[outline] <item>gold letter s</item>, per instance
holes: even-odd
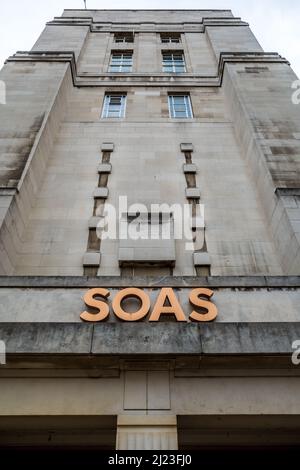
[[[195,306],[200,307],[206,310],[206,313],[201,313],[194,311],[191,314],[189,318],[195,321],[204,322],[208,322],[213,320],[217,317],[218,313],[217,307],[211,301],[200,298],[203,297],[210,299],[213,295],[213,291],[209,289],[202,288],[198,288],[191,291],[189,299],[191,304]]]
[[[100,311],[96,314],[85,311],[81,313],[80,318],[85,321],[92,322],[98,322],[104,320],[109,314],[109,308],[108,304],[98,299],[93,298],[96,296],[100,296],[105,298],[109,298],[110,293],[107,289],[99,288],[90,289],[84,296],[83,299],[86,305],[90,307],[96,308]]]

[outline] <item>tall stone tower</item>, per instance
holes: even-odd
[[[0,107],[0,337],[4,362],[0,367],[0,418],[0,431],[10,425],[1,442],[11,445],[51,445],[49,435],[54,432],[56,445],[81,445],[112,449],[197,449],[204,445],[275,445],[298,442],[300,429],[300,370],[292,356],[300,336],[300,110],[292,85],[297,79],[287,60],[276,53],[264,52],[246,23],[227,10],[68,10],[48,23],[31,51],[19,52],[8,58],[0,74],[5,96]]]

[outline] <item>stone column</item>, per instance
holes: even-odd
[[[178,450],[177,424],[177,418],[173,415],[119,415],[117,423],[117,435],[116,450]]]

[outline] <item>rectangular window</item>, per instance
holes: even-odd
[[[161,39],[161,43],[167,44],[176,43],[180,43],[181,41],[181,34],[179,33],[161,33],[160,35]]]
[[[134,41],[134,37],[133,33],[129,32],[119,32],[114,34],[114,42],[117,43],[133,43]]]
[[[124,51],[126,52],[113,52],[111,56],[111,60],[109,70],[109,72],[131,72],[132,70],[132,65],[133,61],[132,56],[133,56],[132,52]]]
[[[189,95],[185,94],[186,95],[169,95],[169,107],[170,117],[173,118],[193,118],[191,103]]]
[[[186,72],[184,56],[183,52],[179,51],[170,52],[172,51],[165,51],[167,52],[162,52],[163,58],[163,71],[169,73],[182,73]]]
[[[127,95],[121,94],[106,94],[104,100],[102,115],[102,118],[122,118],[125,116],[126,96]]]

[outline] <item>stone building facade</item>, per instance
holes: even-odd
[[[297,79],[287,60],[276,53],[264,52],[246,23],[227,10],[65,10],[62,16],[50,21],[31,50],[10,56],[0,74],[6,88],[6,103],[0,105],[0,338],[6,351],[6,364],[0,366],[0,442],[4,445],[91,445],[111,449],[196,449],[206,445],[290,445],[300,443],[300,369],[291,361],[295,341],[300,340],[300,106],[292,101],[292,84]],[[188,321],[178,321],[176,314],[162,312],[160,322],[151,322],[145,315],[140,322],[121,321],[113,312],[112,303],[120,290],[134,287],[145,293],[153,308],[162,289],[171,288]],[[83,321],[80,315],[86,308],[83,297],[94,288],[109,290],[110,315],[105,321]],[[193,308],[189,292],[200,288],[209,290],[219,314],[212,322],[188,320]],[[170,237],[121,238],[119,228],[133,226],[141,233],[151,229],[157,234],[166,224]],[[108,238],[103,223],[108,205],[117,210],[116,235]],[[175,209],[187,207],[190,213],[181,225],[188,230],[188,237],[176,236]],[[131,313],[139,308],[131,295],[122,305]],[[153,218],[148,212],[153,204],[157,206]],[[168,205],[167,218],[161,208],[160,204]],[[143,203],[145,211],[133,207]]]

